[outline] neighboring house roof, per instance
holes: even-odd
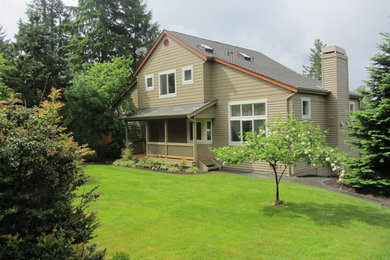
[[[160,107],[141,109],[138,110],[134,113],[128,116],[123,116],[122,119],[135,120],[149,119],[153,118],[157,118],[164,117],[162,118],[173,117],[186,117],[190,118],[216,104],[218,100],[214,99],[203,103],[191,104],[180,105]]]

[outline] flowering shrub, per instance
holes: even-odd
[[[299,121],[292,116],[284,121],[280,117],[270,123],[266,123],[266,128],[260,128],[254,132],[248,132],[244,134],[244,141],[241,145],[227,146],[211,150],[217,154],[219,160],[225,163],[238,164],[248,161],[254,162],[259,161],[263,161],[268,162],[274,173],[276,185],[276,197],[275,204],[282,203],[279,199],[279,183],[288,166],[295,164],[302,161],[309,165],[315,166],[319,165],[324,166],[328,166],[342,178],[345,172],[345,155],[339,152],[337,148],[326,146],[326,137],[319,127],[315,128],[311,123],[304,121]]]
[[[57,101],[60,96],[60,91],[53,89],[50,95],[50,101],[42,102],[40,107],[26,108],[18,103],[19,101],[13,96],[0,102],[0,259],[102,259],[105,252],[96,252],[93,245],[87,246],[89,240],[93,238],[93,232],[97,225],[97,220],[95,214],[87,211],[89,204],[99,196],[95,191],[97,187],[87,192],[79,192],[80,188],[88,181],[82,170],[82,157],[89,153],[89,149],[80,147],[59,123],[61,119],[57,111],[64,105]]]

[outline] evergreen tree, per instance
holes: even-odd
[[[79,6],[73,9],[74,20],[71,24],[72,37],[70,45],[70,49],[72,53],[71,60],[76,70],[80,70],[83,63],[101,63],[110,61],[115,56],[131,57],[133,60],[133,70],[137,66],[145,54],[142,50],[150,47],[157,37],[159,32],[157,23],[151,23],[151,12],[146,10],[146,5],[139,0],[79,0]]]
[[[10,44],[9,39],[6,38],[7,36],[5,31],[2,25],[0,25],[0,53],[3,53],[9,51]]]
[[[66,88],[70,80],[70,76],[66,60],[66,52],[63,47],[67,44],[67,35],[62,24],[69,22],[66,14],[64,6],[61,0],[34,0],[28,5],[27,14],[27,22],[19,21],[19,30],[15,37],[16,41],[14,48],[16,57],[14,61],[17,70],[15,75],[8,75],[13,81],[8,82],[8,85],[22,94],[22,98],[27,106],[38,105],[42,98],[48,95],[51,87],[61,88]]]
[[[363,95],[360,110],[353,113],[350,135],[354,137],[353,142],[359,150],[361,154],[361,158],[354,158],[351,162],[351,172],[346,177],[346,181],[350,183],[355,187],[390,194],[390,116],[390,33],[383,33],[384,42],[378,46],[381,52],[372,58],[373,64],[368,69],[370,73],[370,79],[366,82],[366,87],[359,92]]]
[[[57,101],[59,94],[59,90],[53,90],[48,101],[41,103],[40,107],[27,108],[19,103],[14,96],[0,102],[0,233],[0,259],[103,259],[104,251],[96,251],[95,246],[89,243],[98,224],[95,213],[89,212],[89,204],[99,196],[96,192],[96,188],[86,190],[81,189],[88,179],[83,173],[81,156],[88,151],[79,146],[60,124],[60,116],[57,111],[63,104]]]
[[[309,77],[314,78],[320,80],[322,79],[322,74],[321,67],[322,69],[321,63],[321,59],[322,49],[327,45],[323,43],[322,43],[320,39],[316,39],[314,43],[314,48],[310,48],[311,53],[309,57],[310,65],[306,66],[304,64],[303,69],[303,74]]]

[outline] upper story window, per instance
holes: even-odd
[[[182,80],[183,78],[182,83],[185,84],[189,84],[193,83],[193,66],[186,66],[188,67],[183,67],[182,70]]]
[[[145,89],[148,90],[153,90],[154,88],[154,81],[153,74],[149,74],[151,75],[146,75],[145,78]]]
[[[234,102],[229,103],[229,143],[234,144],[239,143],[243,141],[242,135],[246,132],[251,131],[258,131],[260,127],[264,127],[265,123],[267,119],[267,100],[254,100],[256,101]]]
[[[311,119],[311,99],[306,97],[302,97],[301,100],[302,119]]]
[[[160,97],[165,97],[176,96],[176,71],[174,70],[169,70],[171,71],[167,71],[159,73],[159,87]]]

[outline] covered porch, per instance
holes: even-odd
[[[212,145],[212,123],[215,117],[215,105],[218,100],[211,100],[204,103],[142,109],[137,110],[135,113],[122,117],[125,123],[126,138],[126,142],[134,142],[132,136],[137,136],[139,140],[138,150],[134,153],[141,158],[155,158],[167,161],[184,161],[188,165],[194,165],[199,167],[199,161],[210,160],[215,156],[209,149]]]

